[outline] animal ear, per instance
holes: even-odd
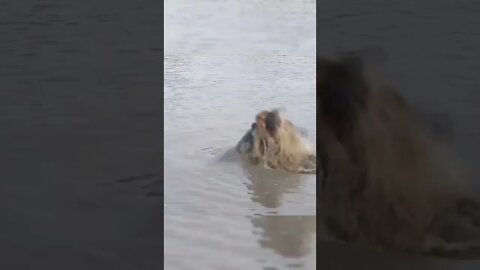
[[[318,89],[318,87],[327,83],[331,86],[340,86],[344,81],[344,85],[362,81],[364,78],[364,74],[365,64],[362,58],[354,52],[343,55],[338,61],[334,61],[323,58],[317,58],[316,72],[317,78],[317,91],[326,89]],[[351,91],[352,95],[363,90],[352,91],[355,89],[345,89],[345,91]]]
[[[317,106],[318,112],[333,130],[339,139],[343,139],[350,135],[355,127],[359,113],[366,108],[369,91],[367,83],[363,73],[363,63],[360,58],[351,56],[346,56],[337,61],[320,61],[320,70],[317,71]]]

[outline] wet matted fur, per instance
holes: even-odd
[[[427,254],[459,254],[479,247],[480,239],[480,213],[478,205],[464,196],[462,190],[458,188],[459,180],[448,163],[440,163],[427,136],[421,132],[407,102],[397,93],[388,87],[368,76],[362,59],[354,55],[348,55],[333,59],[317,59],[317,152],[320,161],[318,178],[321,191],[317,196],[318,201],[317,205],[329,233],[338,239],[348,242],[357,242],[388,249]],[[468,207],[469,211],[461,210]]]
[[[288,119],[281,117],[278,110],[272,110],[270,111],[263,111],[259,113],[251,127],[237,145],[236,150],[251,163],[255,165],[261,165],[273,169],[277,169],[295,173],[316,174],[316,158],[315,149],[309,145],[305,138],[294,126]]]

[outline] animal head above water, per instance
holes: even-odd
[[[272,110],[270,111],[261,111],[256,117],[250,128],[237,144],[236,148],[237,152],[251,163],[255,165],[261,165],[273,169],[283,170],[295,173],[301,173],[316,174],[316,156],[314,148],[309,145],[304,135],[300,133],[288,119],[281,117],[278,110]]]

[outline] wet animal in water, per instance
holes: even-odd
[[[317,59],[317,152],[319,163],[318,184],[322,190],[317,195],[317,206],[329,234],[342,241],[353,243],[361,243],[376,247],[419,254],[442,255],[480,254],[480,207],[459,188],[459,180],[450,164],[437,158],[428,137],[420,131],[407,101],[395,91],[369,75],[362,59],[354,55],[346,55],[333,59]]]
[[[290,121],[281,117],[278,110],[262,111],[256,117],[256,121],[252,123],[251,127],[236,146],[236,150],[252,164],[264,166],[269,168],[282,170],[294,173],[316,174],[316,156],[314,147],[311,147],[306,139]]]

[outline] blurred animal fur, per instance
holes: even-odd
[[[425,134],[421,132],[407,102],[396,92],[369,76],[362,60],[354,55],[346,55],[335,59],[317,59],[317,152],[320,161],[318,175],[321,192],[317,195],[319,208],[329,233],[338,239],[348,242],[356,242],[389,249],[416,253],[449,255],[475,251],[480,251],[480,209],[475,202],[467,198],[458,186],[459,182],[450,164],[440,162],[432,151],[433,147]]]
[[[316,173],[316,160],[315,149],[308,145],[303,137],[289,120],[282,118],[276,109],[271,111],[262,111],[256,116],[256,120],[248,131],[237,145],[236,149],[241,154],[251,163],[255,165],[261,165],[273,169],[278,169],[295,173],[305,173],[312,174]]]

